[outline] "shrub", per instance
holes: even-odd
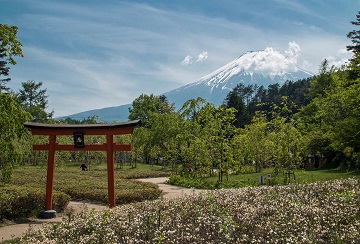
[[[5,219],[11,220],[16,218],[33,216],[37,215],[40,211],[44,209],[45,205],[45,197],[46,199],[45,189],[21,186],[16,186],[13,185],[9,186],[5,186],[1,187],[0,196],[0,220]],[[55,191],[53,194],[53,209],[59,212],[64,210],[68,204],[70,200],[70,196],[62,192]]]
[[[132,180],[118,179],[116,182],[115,192],[117,204],[120,204],[133,202],[158,199],[161,196],[162,192],[156,184]],[[83,201],[87,201],[91,202],[98,203],[108,204],[108,188],[107,181],[102,181],[95,185],[94,186],[94,182],[89,182],[93,179],[90,178],[89,180],[85,180],[77,182],[72,182],[70,181],[66,184],[57,185],[55,188],[71,196],[72,200]]]
[[[107,172],[103,170],[101,171],[82,171],[78,168],[55,168],[54,187],[55,190],[68,194],[72,200],[79,201],[84,201],[96,203],[108,204],[108,193]],[[156,199],[161,196],[162,192],[156,184],[150,183],[127,179],[124,179],[124,172],[115,172],[115,183],[116,197],[117,204]],[[44,169],[30,168],[32,169],[23,169],[15,170],[15,176],[12,183],[19,185],[28,186],[30,185],[39,188],[46,184],[46,170]],[[145,172],[139,173],[135,172],[128,174],[129,178],[136,177],[139,177],[143,178],[154,175],[150,172],[157,172],[155,171],[149,171],[149,175]],[[159,172],[158,176],[164,173],[163,172]]]
[[[124,205],[110,210],[95,212],[83,212],[56,225],[50,224],[39,230],[21,239],[18,243],[268,243],[360,243],[360,216],[359,212],[360,198],[360,183],[358,179],[348,179],[300,185],[249,187],[238,189],[232,189],[208,191],[195,195],[190,195],[185,197]]]

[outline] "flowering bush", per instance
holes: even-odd
[[[360,215],[359,211],[360,201],[359,179],[348,179],[308,184],[270,187],[250,187],[246,188],[208,191],[195,195],[174,199],[151,201],[120,206],[114,209],[98,212],[83,212],[77,215],[67,215],[59,225],[50,224],[37,231],[22,238],[19,243],[267,243],[360,243]]]

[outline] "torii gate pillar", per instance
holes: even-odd
[[[107,151],[108,192],[108,202],[110,209],[116,206],[115,184],[114,163],[114,151],[131,151],[131,145],[118,145],[113,142],[113,136],[116,135],[132,134],[135,128],[141,126],[141,121],[139,120],[113,124],[86,124],[78,125],[56,124],[44,124],[28,122],[24,123],[24,126],[30,129],[33,135],[49,135],[49,143],[44,145],[33,145],[33,150],[48,150],[47,178],[45,210],[42,215],[43,218],[51,218],[56,216],[56,211],[52,210],[52,202],[54,179],[55,157],[56,150],[63,151]],[[106,135],[106,144],[100,145],[84,145],[83,138],[84,135]],[[74,135],[74,145],[60,145],[56,143],[56,135]],[[80,145],[77,145],[76,136],[81,135]]]

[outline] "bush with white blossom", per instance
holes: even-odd
[[[19,243],[360,243],[360,186],[360,179],[348,179],[299,185],[253,187],[208,191],[197,194],[174,199],[164,199],[124,205],[113,209],[100,212],[92,211],[90,213],[85,211],[77,215],[68,214],[60,224],[47,224],[41,229],[22,238]]]

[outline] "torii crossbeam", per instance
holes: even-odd
[[[47,179],[46,190],[46,195],[45,212],[57,213],[52,210],[52,200],[54,180],[55,152],[57,151],[106,151],[107,153],[108,190],[108,203],[110,208],[116,207],[114,167],[114,151],[131,151],[131,145],[118,145],[113,142],[113,135],[119,135],[132,134],[135,128],[141,126],[141,121],[139,120],[110,124],[83,124],[79,125],[57,124],[45,124],[29,122],[24,123],[24,126],[30,129],[33,135],[42,135],[49,136],[49,143],[44,145],[33,145],[33,150],[44,150],[48,151]],[[86,135],[106,135],[106,143],[100,145],[85,145],[83,140]],[[56,135],[74,135],[74,145],[59,145],[56,141]]]

